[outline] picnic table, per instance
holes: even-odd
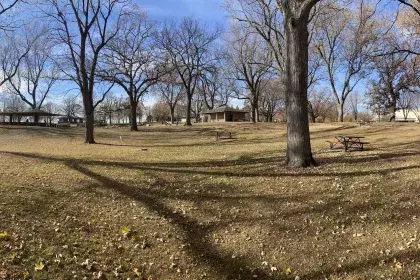
[[[232,139],[232,132],[226,131],[217,131],[216,134],[216,140],[223,139]]]
[[[369,126],[375,122],[372,121],[360,121],[356,122],[361,126],[364,125]]]
[[[327,141],[330,145],[330,149],[332,149],[337,145],[343,145],[346,151],[350,148],[357,148],[362,150],[364,149],[364,145],[369,144],[368,142],[364,142],[360,139],[366,138],[362,136],[355,136],[341,135],[337,135],[333,141]]]

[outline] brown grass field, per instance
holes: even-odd
[[[217,126],[196,125],[191,128],[162,126],[142,127],[139,132],[129,132],[126,128],[96,129],[97,146],[83,144],[83,129],[73,128],[0,127],[0,279],[291,279],[420,279],[420,124],[385,124],[359,127],[353,124],[320,124],[311,126],[313,152],[319,167],[297,170],[284,167],[285,141],[285,126],[278,124],[226,124]],[[364,135],[370,144],[365,151],[330,150],[326,141],[340,134]],[[235,131],[235,139],[215,141],[216,129]]]

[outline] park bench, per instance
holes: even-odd
[[[366,145],[371,143],[361,141],[361,139],[365,138],[366,137],[358,136],[348,136],[338,135],[340,136],[335,136],[335,140],[331,141],[325,141],[329,143],[330,147],[330,149],[333,149],[336,145],[340,144],[340,145],[344,146],[345,150],[346,151],[351,148],[361,149],[363,152],[365,144]]]
[[[232,139],[232,132],[224,131],[217,131],[216,134],[216,140],[223,139]]]

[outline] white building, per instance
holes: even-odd
[[[419,122],[420,116],[420,110],[404,110],[400,109],[396,111],[395,120],[395,121],[406,122]]]

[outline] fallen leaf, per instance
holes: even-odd
[[[126,236],[130,235],[131,231],[131,229],[127,226],[122,226],[121,229],[122,234],[125,236]]]
[[[134,268],[133,271],[136,276],[140,277],[140,273],[138,269],[139,268]]]
[[[35,264],[35,271],[42,271],[43,270],[45,266],[43,262],[39,262],[41,263]]]
[[[0,239],[5,239],[6,241],[9,237],[9,236],[8,232],[4,231],[3,231],[1,232],[0,233]]]
[[[290,268],[288,268],[285,270],[287,275],[291,274],[292,273],[292,269]]]

